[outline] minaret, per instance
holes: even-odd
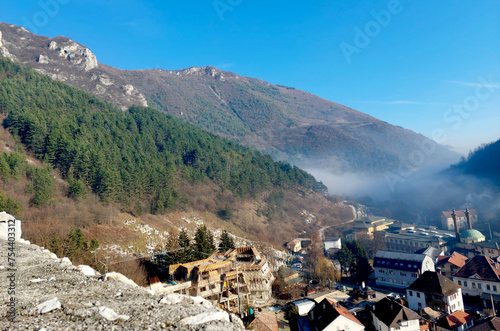
[[[468,223],[468,228],[471,229],[472,229],[472,225],[470,216],[470,212],[469,212],[468,208],[466,208],[465,213]]]
[[[458,225],[457,218],[457,216],[454,209],[452,211],[451,217],[452,216],[454,223],[454,224],[456,235],[457,242],[460,242],[460,237]]]

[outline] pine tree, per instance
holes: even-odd
[[[96,239],[98,238],[92,238],[90,243],[89,248],[90,251],[94,251],[99,248],[100,244],[98,240]]]
[[[337,254],[337,258],[339,261],[343,270],[346,272],[351,265],[354,259],[352,252],[346,244],[343,244],[341,248]]]
[[[195,245],[194,243],[196,253],[199,259],[203,259],[215,252],[216,249],[215,246],[212,233],[208,229],[205,225],[198,227],[195,237]]]
[[[186,231],[187,230],[183,230],[179,233],[178,240],[178,244],[180,248],[183,248],[183,250],[179,251],[177,264],[178,263],[184,263],[193,261],[195,259],[193,250],[191,244],[191,240],[188,235]]]
[[[232,237],[230,236],[226,230],[224,230],[221,235],[219,247],[219,252],[221,252],[223,253],[229,250],[230,249],[234,249],[235,247],[234,241]]]

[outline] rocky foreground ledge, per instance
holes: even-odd
[[[6,240],[0,239],[0,330],[168,330],[172,329],[183,330],[244,330],[243,324],[237,316],[215,307],[209,302],[201,298],[178,295],[169,295],[163,296],[153,295],[120,274],[110,273],[103,277],[88,266],[75,266],[66,258],[60,259],[48,250],[25,241],[16,243],[13,251]],[[11,313],[15,310],[15,318],[10,322]]]

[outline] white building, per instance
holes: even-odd
[[[335,249],[341,249],[341,238],[339,237],[335,237],[333,238],[326,238],[324,241],[324,247],[325,251],[327,251],[332,248]]]
[[[375,270],[376,282],[377,285],[399,288],[406,288],[416,280],[420,275],[426,271],[435,271],[434,261],[429,256],[422,254],[418,254],[402,253],[386,251],[378,251],[374,260],[373,266]]]
[[[427,271],[423,274],[406,289],[409,308],[416,311],[420,308],[428,307],[434,310],[443,312],[450,314],[456,311],[464,309],[461,287],[446,277],[436,272]]]
[[[500,265],[497,261],[482,255],[478,255],[465,264],[462,268],[453,275],[453,281],[462,287],[462,292],[465,294],[475,296],[481,296],[486,299],[490,299],[491,294],[496,301],[499,301],[500,291]]]
[[[314,300],[310,299],[300,299],[302,300],[293,301],[292,304],[297,308],[298,314],[299,316],[303,316],[307,315],[312,308],[316,305],[316,302]]]
[[[373,305],[371,314],[372,314],[373,325],[377,331],[418,331],[429,330],[429,326],[417,313],[395,301],[391,300],[386,297],[382,299]]]
[[[312,309],[309,313],[309,325],[312,330],[338,331],[339,330],[360,331],[364,331],[365,329],[364,325],[352,314],[344,307],[335,302],[325,298]]]

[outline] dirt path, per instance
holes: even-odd
[[[320,236],[324,241],[324,231],[329,228],[333,226],[338,226],[343,225],[354,222],[354,221],[356,218],[356,210],[354,206],[352,205],[348,205],[351,209],[353,214],[353,218],[347,221],[343,222],[333,225],[326,226],[319,229]]]

